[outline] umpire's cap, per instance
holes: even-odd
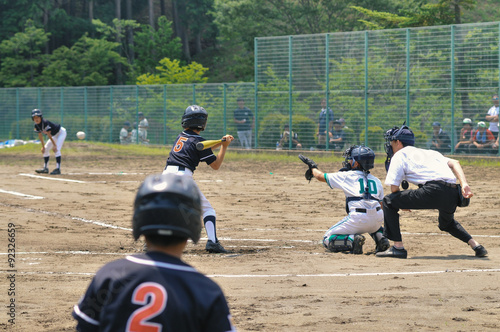
[[[136,241],[141,235],[150,235],[154,234],[164,236],[173,236],[183,238],[191,238],[195,244],[200,239],[201,229],[201,203],[199,191],[193,179],[189,177],[172,174],[158,174],[149,176],[146,178],[139,188],[134,202],[133,227],[133,236]]]
[[[384,136],[387,143],[390,143],[390,141],[396,141],[398,140],[402,142],[405,146],[410,145],[410,146],[414,146],[415,142],[415,138],[414,134],[410,129],[409,127],[405,125],[405,123],[400,127],[395,127],[391,129],[387,130]]]

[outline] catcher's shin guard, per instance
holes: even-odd
[[[353,239],[348,236],[350,235],[340,235],[334,234],[329,237],[328,242],[327,249],[332,252],[352,251],[353,247]]]

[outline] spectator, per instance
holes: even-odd
[[[455,146],[455,153],[466,153],[469,151],[469,147],[473,140],[473,133],[472,122],[470,118],[465,118],[463,121],[463,126],[460,132],[459,139],[459,140]]]
[[[478,129],[474,132],[473,137],[473,141],[469,148],[469,152],[473,154],[477,154],[479,153],[483,154],[490,153],[494,153],[496,149],[492,149],[495,142],[495,138],[491,131],[486,128],[486,123],[482,121],[478,123]]]
[[[489,123],[489,129],[492,133],[494,135],[495,139],[498,137],[499,131],[499,98],[498,94],[494,94],[492,99],[494,104],[488,111],[487,115],[485,116],[485,120],[490,122]]]
[[[450,152],[451,148],[451,141],[449,136],[443,129],[442,131],[441,124],[438,122],[433,122],[432,124],[433,130],[433,134],[431,146],[431,149],[442,153],[449,152]]]
[[[345,119],[344,118],[340,118],[339,121],[341,123],[342,129],[349,129],[349,127],[347,127],[345,123]]]
[[[144,116],[143,112],[139,112],[138,114],[139,120],[138,132],[139,136],[139,142],[142,144],[149,144],[149,140],[147,138],[147,131],[149,127],[148,121]]]
[[[120,132],[120,137],[119,135],[120,140],[120,144],[130,144],[131,142],[131,137],[132,133],[130,131],[129,133],[130,123],[129,121],[125,121],[122,128]]]
[[[322,108],[319,115],[319,120],[317,136],[318,138],[318,148],[320,149],[325,148],[326,141],[326,137],[327,133],[330,133],[333,128],[334,114],[330,107],[327,112],[327,106],[326,99],[321,99],[321,106]],[[328,115],[328,127],[327,124],[327,113]]]
[[[244,105],[244,99],[240,97],[237,99],[238,107],[234,112],[234,121],[236,124],[238,137],[242,148],[251,149],[252,137],[252,132],[254,124],[253,118],[253,114],[249,108]]]
[[[329,143],[330,143],[330,148],[336,151],[344,150],[345,138],[345,133],[343,129],[342,130],[342,125],[340,121],[336,120],[333,123],[334,128],[331,132]]]
[[[289,130],[289,126],[290,125],[286,124],[283,129],[284,130],[282,134],[281,135],[280,140],[278,145],[278,149],[280,149],[284,147],[285,149],[289,147],[289,138],[291,137],[292,144],[292,148],[294,148],[301,149],[302,147],[301,143],[298,140],[298,134],[294,132]]]
[[[137,123],[135,122],[133,122],[131,133],[131,142],[133,143],[137,143]]]

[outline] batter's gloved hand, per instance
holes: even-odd
[[[305,172],[305,178],[310,181],[314,176],[313,175],[312,169],[314,168],[318,168],[317,164],[311,159],[300,154],[298,155],[299,159],[307,165],[308,165],[309,169]]]

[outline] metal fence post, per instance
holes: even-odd
[[[451,131],[452,129],[451,136],[451,153],[453,154],[455,151],[455,128],[454,123],[455,101],[455,25],[451,25],[451,50],[450,54],[451,62]]]
[[[113,139],[112,135],[113,129],[113,86],[110,86],[110,129],[109,142],[112,143]]]
[[[289,148],[291,151],[292,147],[292,139],[291,135],[292,131],[292,122],[293,118],[292,114],[293,110],[293,100],[292,96],[293,92],[292,86],[293,82],[293,56],[292,52],[293,48],[293,36],[289,36],[289,92],[288,90],[289,96]],[[281,127],[280,130],[281,132]]]
[[[227,107],[226,102],[227,84],[225,83],[223,83],[223,132],[225,136],[227,132]]]
[[[409,127],[410,125],[410,35],[411,31],[410,29],[406,29],[406,123]]]
[[[20,128],[19,124],[20,118],[20,112],[19,93],[19,88],[16,88],[16,137],[14,138],[21,139],[20,134]]]
[[[369,92],[368,91],[368,44],[368,31],[365,31],[365,84],[364,94],[365,102],[365,143],[364,141],[365,146],[368,146],[368,96]]]
[[[326,74],[325,78],[326,82],[325,94],[326,102],[326,143],[325,141],[327,151],[329,148],[329,121],[330,123],[329,114],[329,99],[330,95],[329,78],[329,43],[330,41],[329,34],[326,34],[325,47],[325,62]],[[318,131],[318,137],[320,133]],[[335,119],[331,119],[332,121]]]
[[[62,86],[60,89],[60,109],[61,115],[60,113],[61,119],[61,126],[63,126],[64,121],[64,89]]]
[[[255,133],[254,148],[258,148],[258,129],[259,125],[258,116],[258,39],[254,37],[254,106],[254,111],[255,115],[254,120]]]
[[[166,84],[164,84],[163,87],[163,127],[164,145],[168,144],[167,143],[167,101]]]
[[[84,87],[84,129],[85,133],[89,134],[87,129],[88,125],[87,124],[88,120],[87,119],[88,115],[87,98],[87,87]]]

